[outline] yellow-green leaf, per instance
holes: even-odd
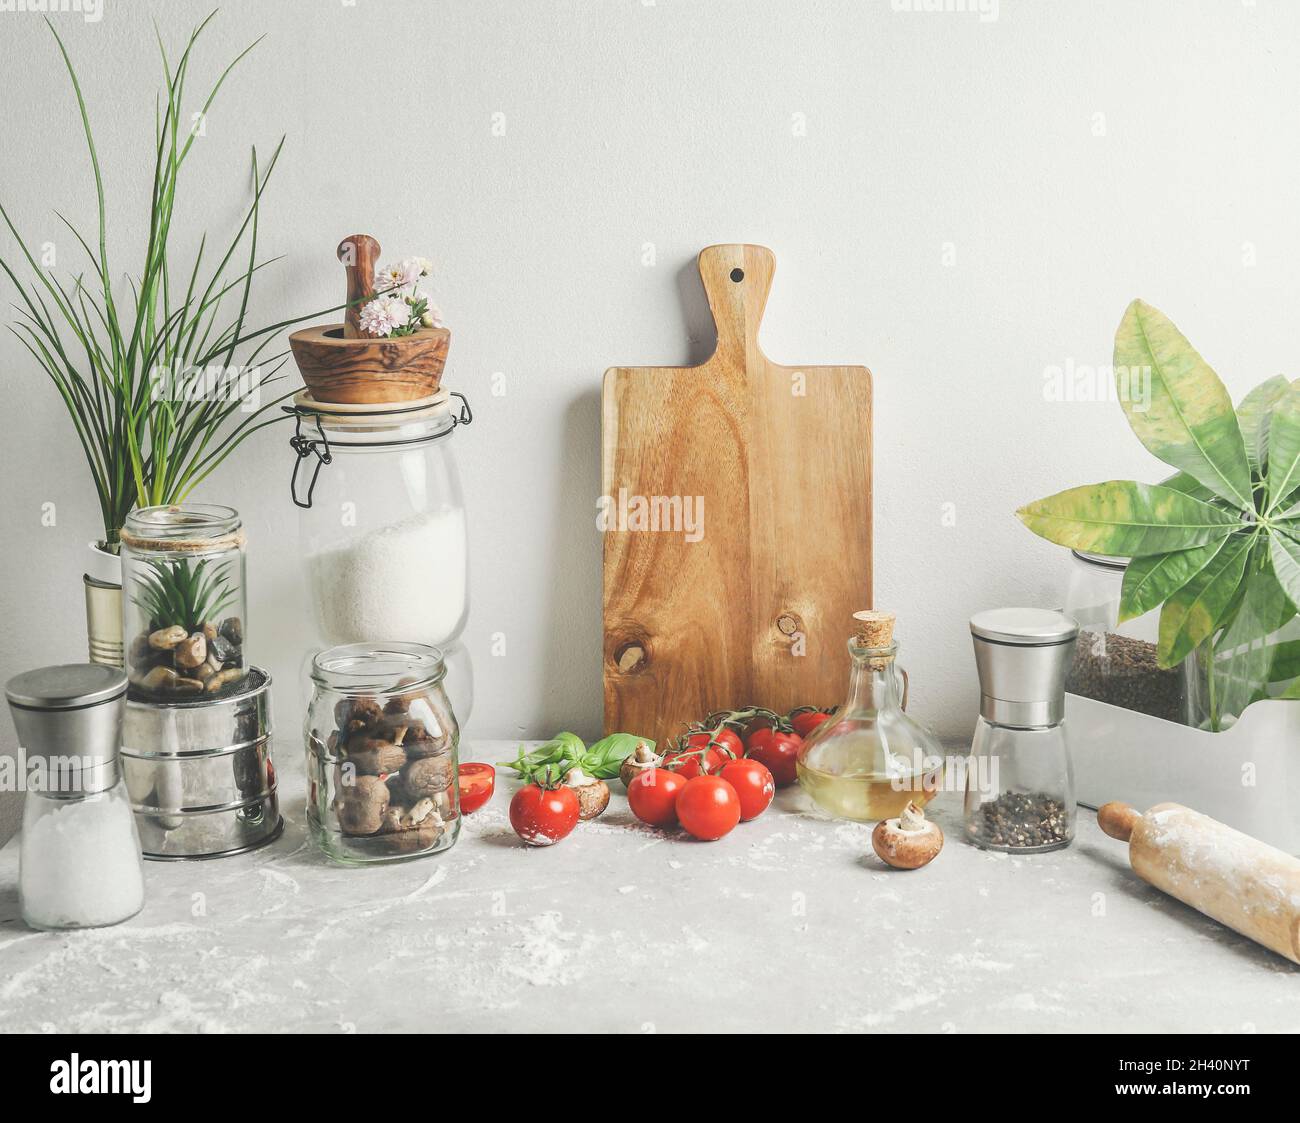
[[[1121,589],[1119,622],[1137,618],[1159,606],[1181,588],[1213,558],[1220,548],[1221,542],[1215,541],[1204,546],[1162,554],[1134,558],[1126,569]]]
[[[1121,557],[1130,557],[1189,549],[1219,540],[1243,525],[1236,512],[1224,511],[1173,489],[1129,481],[1112,481],[1073,488],[1030,504],[1017,511],[1017,516],[1034,532],[1054,543],[1075,549]]]
[[[1300,543],[1293,534],[1300,534],[1300,528],[1293,523],[1289,526],[1295,529],[1289,534],[1287,524],[1275,524],[1273,532],[1270,536],[1270,555],[1275,577],[1294,606],[1300,607]]]
[[[1270,510],[1275,510],[1300,484],[1300,382],[1289,388],[1273,407],[1268,423],[1268,485]]]
[[[1115,337],[1114,363],[1120,403],[1135,434],[1153,456],[1189,474],[1220,497],[1245,510],[1253,510],[1250,470],[1243,438],[1229,394],[1217,375],[1166,316],[1140,300],[1132,301],[1125,313]],[[1150,393],[1134,394],[1128,388],[1135,379],[1149,379]]]
[[[1288,390],[1291,383],[1284,377],[1279,375],[1271,378],[1252,389],[1237,406],[1238,425],[1241,430],[1249,464],[1253,474],[1262,474],[1261,466],[1268,463],[1269,414],[1273,407]]]
[[[1166,601],[1159,620],[1158,664],[1166,668],[1176,666],[1195,648],[1214,633],[1242,582],[1247,558],[1254,535],[1238,534],[1224,540],[1213,558],[1193,578]]]

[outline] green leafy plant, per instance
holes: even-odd
[[[232,240],[214,255],[204,234],[191,266],[178,268],[169,247],[181,174],[199,131],[190,122],[203,122],[230,72],[257,43],[246,48],[222,71],[193,115],[183,109],[194,47],[215,11],[194,30],[175,65],[158,37],[165,84],[154,114],[155,152],[147,244],[140,273],[122,281],[129,292],[116,292],[108,251],[105,191],[87,105],[69,54],[52,23],[47,19],[72,85],[88,149],[97,198],[98,232],[93,246],[64,215],[57,214],[88,258],[90,270],[63,281],[38,263],[1,204],[0,213],[32,275],[30,284],[20,280],[14,263],[0,255],[0,266],[18,290],[17,323],[10,328],[45,370],[63,400],[90,469],[102,515],[105,545],[116,551],[120,529],[133,506],[180,503],[251,435],[282,418],[274,409],[288,394],[262,401],[262,389],[276,382],[289,353],[265,354],[277,332],[308,315],[249,331],[245,325],[254,275],[277,259],[257,259],[260,202],[285,141],[282,137],[264,166],[251,149],[252,199]]]
[[[654,749],[654,742],[626,733],[611,734],[588,747],[577,735],[570,732],[562,732],[544,744],[530,751],[519,745],[515,760],[502,763],[530,782],[537,778],[559,778],[575,767],[581,768],[584,773],[599,779],[608,779],[618,776],[622,762],[643,742]]]
[[[1116,333],[1114,357],[1118,396],[1132,430],[1148,451],[1178,471],[1158,485],[1112,481],[1074,488],[1027,505],[1016,514],[1032,531],[1055,543],[1083,551],[1132,558],[1122,583],[1120,622],[1160,609],[1157,658],[1162,667],[1173,667],[1195,651],[1205,662],[1209,728],[1221,729],[1226,692],[1231,689],[1235,713],[1259,697],[1300,695],[1300,683],[1278,686],[1300,671],[1300,660],[1267,639],[1295,616],[1300,602],[1300,382],[1277,376],[1254,388],[1235,410],[1223,382],[1168,318],[1137,299],[1129,305]],[[1137,377],[1149,385],[1149,395],[1128,392]]]
[[[137,575],[139,591],[132,599],[149,616],[151,629],[180,624],[189,634],[199,631],[205,622],[216,621],[218,614],[234,600],[229,561],[212,564],[212,559],[203,558],[194,563],[186,557],[176,561],[147,559],[148,570]]]

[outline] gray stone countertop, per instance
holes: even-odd
[[[0,1031],[768,1031],[1300,1031],[1300,969],[1140,882],[1128,869],[1124,845],[1105,838],[1082,808],[1077,843],[1051,855],[1016,857],[978,851],[960,840],[958,795],[943,793],[931,806],[949,841],[933,864],[915,873],[888,870],[871,853],[869,826],[820,818],[797,788],[783,791],[765,815],[711,844],[647,828],[632,817],[617,780],[609,811],[552,848],[534,850],[517,841],[506,810],[515,784],[501,773],[492,803],[466,818],[457,846],[441,855],[385,867],[340,869],[318,853],[305,831],[300,747],[283,741],[275,749],[287,826],[282,838],[257,852],[214,862],[146,864],[146,907],[118,927],[61,934],[30,932],[18,916],[16,838],[0,854]],[[464,745],[463,758],[500,761],[513,753],[505,741]]]

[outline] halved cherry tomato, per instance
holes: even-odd
[[[813,730],[826,721],[830,719],[831,715],[820,710],[810,710],[795,714],[789,719],[796,733],[802,738],[806,739]]]
[[[746,739],[747,757],[759,761],[769,769],[778,788],[785,787],[797,780],[796,759],[803,740],[798,734],[767,728],[756,730]]]
[[[677,816],[683,827],[698,840],[711,841],[719,839],[734,829],[741,817],[741,803],[735,788],[721,777],[702,775],[688,781],[677,798],[676,809]]]
[[[531,846],[547,846],[559,841],[571,833],[579,820],[579,801],[572,787],[543,788],[535,784],[529,784],[517,791],[510,803],[509,814],[511,824],[521,839]]]
[[[734,787],[740,802],[740,821],[750,821],[762,813],[771,804],[777,787],[771,772],[762,762],[752,759],[731,760],[722,766],[719,776]]]
[[[646,769],[636,775],[627,789],[629,806],[638,819],[652,826],[669,826],[677,822],[676,801],[679,794],[687,784],[687,780],[679,773],[665,768]]]
[[[495,785],[495,768],[490,764],[475,762],[467,762],[459,765],[458,774],[459,804],[461,813],[469,814],[483,807],[493,796]]]

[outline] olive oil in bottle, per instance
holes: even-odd
[[[798,781],[818,806],[834,817],[865,821],[896,817],[910,801],[922,807],[932,799],[942,778],[943,758],[942,747],[928,729],[905,714],[899,688],[900,673],[895,665],[894,616],[888,612],[855,612],[856,630],[848,645],[852,661],[849,696],[841,710],[814,730],[800,750],[797,762]]]

